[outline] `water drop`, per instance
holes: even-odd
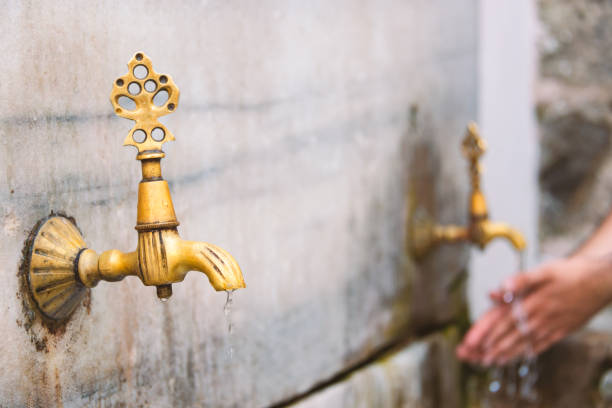
[[[507,397],[517,402],[522,401],[532,403],[536,403],[540,400],[535,385],[538,379],[537,362],[532,343],[528,342],[525,352],[525,356],[516,363],[504,368],[498,367],[493,368],[488,385],[488,395],[484,400],[486,406],[493,406],[491,399],[503,389]],[[522,296],[508,291],[503,293],[503,301],[510,306],[511,312],[518,330],[526,339],[530,339],[530,334],[528,324],[528,320],[522,304]],[[524,251],[518,256],[518,269],[519,273],[525,271],[526,261]]]
[[[537,361],[532,342],[528,341],[526,347],[525,356],[517,368],[518,375],[521,383],[520,388],[520,397],[524,400],[531,402],[536,402],[540,399],[535,386],[539,375],[537,369]],[[512,312],[518,329],[525,338],[529,340],[531,338],[528,325],[527,316],[522,305],[522,298],[518,296],[512,301]],[[519,271],[525,271],[525,253],[519,254]]]
[[[226,293],[227,295],[225,304],[223,310],[226,320],[228,335],[228,349],[227,354],[230,361],[233,359],[233,340],[232,336],[233,328],[233,324],[231,315],[231,311],[233,302],[233,294],[234,290],[227,290]]]
[[[224,313],[225,316],[229,316],[233,302],[233,296],[234,290],[226,290],[227,298],[226,296],[226,301],[223,309]]]
[[[158,298],[161,303],[165,303],[168,302],[169,298]]]
[[[500,381],[496,380],[493,380],[489,385],[489,391],[492,393],[496,393],[501,389],[501,385]]]

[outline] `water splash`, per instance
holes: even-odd
[[[517,362],[505,367],[494,367],[490,373],[490,379],[488,387],[488,393],[490,396],[499,395],[501,390],[505,390],[506,396],[514,399],[532,403],[538,402],[539,396],[535,387],[539,374],[537,368],[537,357],[535,354],[532,343],[528,342],[526,347],[525,356]],[[519,295],[515,296],[512,292],[507,292],[503,294],[503,301],[511,306],[511,311],[516,323],[517,328],[525,338],[529,339],[530,335],[527,322],[527,317],[522,304],[522,297]],[[526,261],[524,251],[518,254],[518,266],[519,274],[526,270]]]
[[[537,360],[532,343],[528,341],[526,347],[525,356],[515,364],[514,371],[518,378],[519,385],[519,395],[521,399],[531,402],[536,402],[538,397],[534,387],[538,377],[536,364]],[[518,297],[511,302],[512,313],[518,329],[525,338],[530,338],[527,322],[527,317],[522,305],[522,297]]]
[[[539,398],[535,386],[538,379],[537,362],[537,358],[531,341],[528,341],[526,348],[525,356],[519,362],[516,370],[520,383],[519,394],[522,399],[531,402],[537,402]],[[521,333],[525,338],[530,339],[531,337],[528,326],[527,317],[522,304],[522,297],[518,296],[512,303],[512,312],[517,323],[517,327]],[[526,263],[525,252],[519,253],[519,274],[526,270]]]
[[[233,344],[233,340],[232,336],[233,330],[232,309],[233,301],[233,296],[234,290],[227,290],[226,293],[227,295],[225,304],[223,308],[224,315],[226,320],[226,324],[228,335],[228,359],[231,361],[233,358],[233,351],[234,353]]]
[[[503,385],[503,372],[502,368],[498,366],[493,366],[489,371],[488,383],[487,388],[481,402],[481,408],[493,408],[495,401],[501,393]]]
[[[504,378],[503,367],[495,366],[491,372],[491,379],[488,387],[488,391],[492,394],[496,394],[503,389],[502,388]]]

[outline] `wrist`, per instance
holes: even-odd
[[[602,308],[612,301],[612,257],[608,256],[589,257],[581,256],[575,256],[567,260],[568,266],[575,272],[578,279],[579,288],[592,296],[598,308]]]

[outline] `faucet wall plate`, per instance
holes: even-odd
[[[410,244],[410,250],[416,258],[421,258],[428,253],[431,248],[435,243],[434,232],[435,221],[424,208],[412,208],[409,213],[408,236],[408,241]]]
[[[176,217],[168,183],[162,178],[161,161],[165,156],[161,148],[164,143],[175,139],[171,132],[158,121],[159,117],[175,111],[178,106],[179,90],[169,75],[156,73],[149,58],[143,52],[137,52],[128,64],[129,72],[114,81],[110,98],[115,114],[133,120],[135,124],[125,139],[124,144],[136,147],[138,151],[136,158],[141,163],[142,177],[138,187],[138,196],[136,228],[138,237],[136,250],[126,253],[112,249],[99,254],[87,247],[81,234],[74,223],[66,217],[53,216],[41,222],[27,252],[27,274],[30,296],[43,317],[55,321],[66,320],[86,294],[88,289],[94,287],[101,280],[113,282],[130,275],[139,277],[145,286],[156,286],[158,298],[165,300],[172,295],[172,283],[181,282],[189,271],[199,271],[204,273],[215,290],[232,290],[246,287],[241,270],[234,258],[229,253],[214,245],[203,242],[187,241],[180,238],[177,228],[179,223]],[[120,104],[123,97],[131,100],[133,106]],[[156,101],[156,97],[163,91],[168,99]]]
[[[26,274],[32,300],[38,310],[45,318],[57,321],[62,321],[68,318],[85,297],[89,289],[80,282],[77,271],[79,256],[86,247],[83,237],[74,222],[67,217],[59,215],[53,215],[40,221],[38,228],[33,231],[33,236],[27,248],[27,264]]]

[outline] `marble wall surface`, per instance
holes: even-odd
[[[177,2],[148,1],[60,2],[13,1],[1,8],[0,155],[0,270],[1,344],[0,397],[1,406],[174,406],[257,407],[282,404],[370,358],[381,349],[456,321],[464,303],[465,247],[443,248],[418,265],[406,255],[406,222],[409,192],[419,191],[441,222],[464,221],[467,173],[458,147],[466,124],[476,113],[476,0],[349,1]],[[132,123],[114,116],[108,99],[113,80],[126,72],[126,63],[137,50],[149,54],[157,71],[170,74],[182,91],[178,111],[162,119],[177,139],[165,145],[164,175],[171,185],[182,237],[216,243],[238,258],[248,287],[235,294],[229,317],[224,313],[225,293],[215,293],[203,276],[193,273],[174,287],[174,297],[165,305],[156,300],[155,290],[130,277],[118,283],[100,283],[92,292],[89,304],[80,307],[62,332],[50,333],[23,307],[18,272],[23,244],[35,222],[55,210],[74,216],[89,245],[96,250],[135,248],[136,189],[141,173],[133,150],[120,146]]]

